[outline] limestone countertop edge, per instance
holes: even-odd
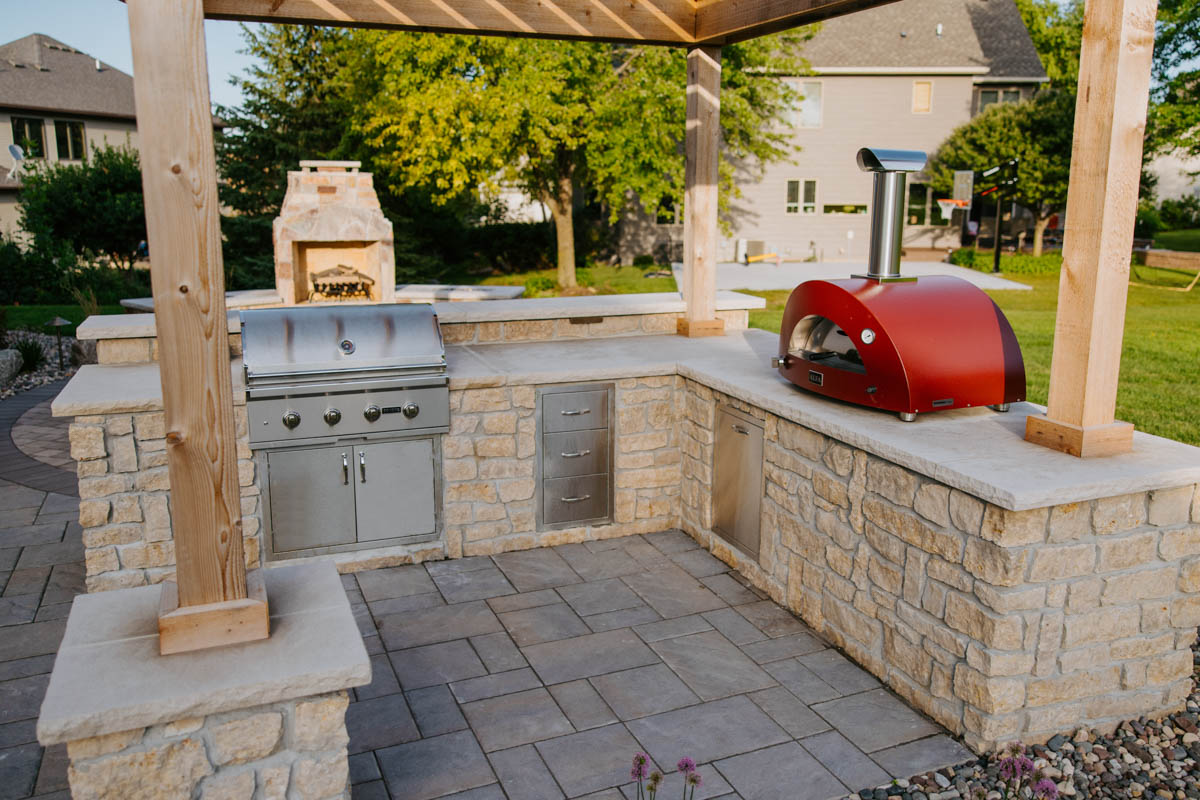
[[[1016,511],[1200,483],[1200,448],[1138,432],[1132,454],[1102,459],[1079,459],[1023,441],[1025,417],[1045,410],[1032,403],[1016,404],[1008,414],[999,414],[983,408],[923,414],[915,423],[901,423],[895,415],[828,400],[794,387],[767,366],[778,342],[777,334],[753,329],[713,338],[693,339],[669,335],[477,345],[454,345],[446,347],[449,382],[451,390],[525,385],[615,381],[629,378],[680,375],[1003,508]],[[99,370],[128,369],[120,367],[92,367],[89,373],[81,369],[51,406],[55,416],[114,413],[162,408],[160,392],[134,409],[122,404],[117,392],[85,391],[74,383],[101,378]],[[235,358],[235,402],[244,402],[240,373]],[[107,403],[83,403],[77,399],[105,394]],[[156,364],[137,365],[158,375]]]
[[[551,319],[596,316],[618,316],[679,313],[687,309],[680,292],[599,295],[559,298],[526,298],[473,302],[435,301],[432,305],[442,324]],[[89,340],[156,337],[154,313],[132,313],[112,315],[94,315],[77,326],[76,337],[83,340]],[[765,308],[765,300],[755,296],[727,290],[717,291],[716,306],[717,311],[748,310]],[[240,330],[240,311],[232,308],[227,311],[227,331],[237,334]]]
[[[45,746],[192,718],[300,699],[368,684],[371,679],[370,657],[363,643],[335,566],[329,561],[300,564],[282,564],[264,569],[271,612],[271,637],[266,640],[166,656],[157,654],[157,617],[159,585],[80,595],[74,602],[37,724],[37,738]]]

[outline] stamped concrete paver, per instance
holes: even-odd
[[[665,797],[682,787],[673,765],[685,753],[697,760],[706,779],[698,798],[828,798],[968,758],[968,752],[829,646],[793,615],[765,598],[680,531],[668,531],[583,544],[382,569],[343,577],[374,664],[373,682],[354,691],[347,716],[353,800],[518,800],[565,797],[616,800],[634,796],[628,770],[633,752],[647,751],[666,772]],[[43,749],[34,741],[36,716],[73,597],[85,589],[74,497],[7,482],[0,477],[0,729],[0,800],[60,800],[65,796],[66,762],[62,748]]]

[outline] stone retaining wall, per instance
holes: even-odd
[[[174,574],[175,558],[171,519],[163,412],[143,413],[76,417],[69,429],[71,455],[77,462],[80,501],[79,517],[84,545],[88,592],[158,583]],[[255,479],[255,467],[248,444],[246,408],[235,406],[237,452],[245,559],[248,569],[260,566],[260,491]]]
[[[1193,486],[1017,512],[1008,511],[785,420],[745,406],[688,380],[683,395],[683,527],[902,695],[981,751],[1011,740],[1039,741],[1081,725],[1112,727],[1121,720],[1179,708],[1191,688],[1193,644],[1200,617],[1200,490]],[[711,532],[712,429],[716,405],[720,400],[755,414],[765,425],[764,488],[760,564],[750,561]]]
[[[136,797],[172,797],[217,800],[327,800],[350,797],[345,716],[349,696],[344,691],[191,719],[68,742],[70,795],[76,800],[123,800]]]

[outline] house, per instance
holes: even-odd
[[[80,162],[92,148],[106,144],[116,146],[137,144],[134,92],[132,76],[44,34],[32,34],[0,46],[0,235],[10,237],[18,232],[17,194],[21,186],[19,173],[16,180],[10,177],[14,166],[8,146],[15,143],[23,147],[28,158],[60,162]]]
[[[934,152],[952,131],[991,104],[1027,100],[1047,78],[1014,0],[907,0],[828,20],[803,49],[814,74],[789,79],[802,98],[791,114],[794,161],[770,164],[759,178],[754,163],[741,168],[741,196],[731,201],[717,258],[740,261],[748,253],[776,252],[785,260],[867,261],[871,176],[858,170],[855,154],[863,145]],[[941,248],[959,245],[959,227],[943,217],[921,173],[909,177],[906,248]],[[683,226],[635,212],[622,221],[620,245],[623,264],[642,252],[678,259]]]

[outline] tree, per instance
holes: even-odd
[[[1146,148],[1148,153],[1157,154],[1177,151],[1187,155],[1200,155],[1200,0],[1160,0],[1153,66],[1155,82],[1152,88]]]
[[[1061,4],[1055,0],[1016,0],[1016,4],[1053,88],[1074,92],[1077,86],[1083,24],[1084,3],[1080,0],[1070,0]]]
[[[1074,97],[1070,92],[1049,90],[1040,93],[1031,100],[1013,104],[995,104],[964,125],[954,130],[933,156],[928,169],[934,191],[947,195],[952,190],[954,170],[982,170],[1011,159],[1018,159],[1017,182],[1012,199],[1032,212],[1035,219],[1033,255],[1041,255],[1043,235],[1050,218],[1065,206],[1069,177],[1075,104]]]
[[[27,168],[19,198],[21,226],[41,249],[52,249],[61,244],[69,245],[79,256],[102,255],[120,268],[127,269],[132,266],[140,243],[146,238],[140,164],[137,150],[131,147],[113,147],[107,145],[92,150],[87,160],[80,163],[43,164]]]
[[[386,181],[397,187],[428,187],[436,200],[515,183],[550,209],[556,230],[558,283],[564,287],[576,286],[573,211],[580,188],[585,186],[605,204],[612,220],[636,196],[651,213],[680,201],[683,189],[686,64],[682,49],[600,43],[402,33],[363,32],[353,34],[359,59],[348,72],[358,87],[355,106]],[[757,158],[760,165],[789,155],[784,133],[775,123],[789,106],[794,92],[770,73],[798,74],[804,70],[796,45],[810,33],[791,33],[725,48],[721,116],[726,155],[735,159]],[[726,197],[732,188],[732,173],[727,167],[722,174]]]

